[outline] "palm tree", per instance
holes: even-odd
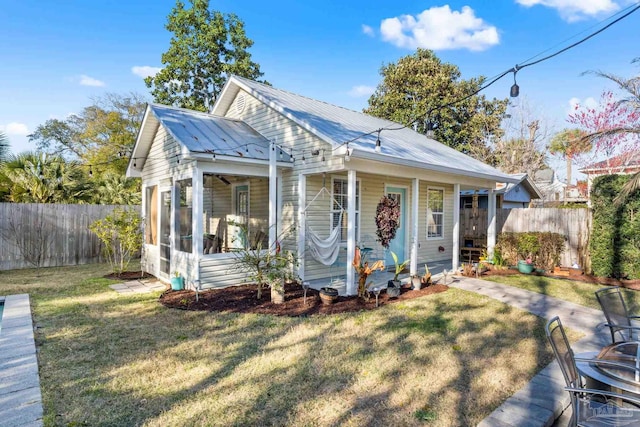
[[[44,153],[37,153],[28,152],[9,157],[0,168],[0,179],[7,201],[22,203],[83,203],[89,201],[91,196],[90,188],[78,163],[66,161],[63,157]]]
[[[638,116],[640,116],[640,75],[627,79],[608,73],[598,71],[592,73],[610,80],[617,84],[619,88],[625,91],[627,95],[618,101],[617,105],[624,107],[630,108],[638,112]],[[631,134],[640,135],[640,118],[634,122],[630,123],[626,123],[617,127],[598,132],[595,132],[587,136],[591,141],[604,137],[622,134]],[[622,187],[621,191],[613,202],[619,205],[625,202],[631,194],[640,189],[640,172],[636,172],[626,184]],[[637,58],[631,61],[635,63],[640,62],[640,58]]]
[[[2,163],[8,155],[10,146],[8,138],[4,133],[0,131],[0,163]]]
[[[549,146],[549,151],[554,155],[559,154],[566,160],[567,170],[567,184],[571,186],[572,172],[572,163],[576,156],[580,154],[585,153],[591,150],[591,144],[588,139],[585,139],[585,132],[578,129],[564,129],[558,133],[553,137]]]
[[[102,204],[125,205],[135,205],[141,203],[139,180],[127,179],[124,175],[111,172],[105,172],[97,185],[93,198],[93,203]]]

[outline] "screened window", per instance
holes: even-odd
[[[158,197],[157,186],[146,187],[145,202],[145,243],[154,245],[158,245],[157,236],[158,206]]]
[[[348,206],[348,179],[334,179],[332,187],[332,208],[331,212],[332,218],[331,225],[331,229],[337,226],[341,227],[341,241],[347,241],[347,232],[348,216],[347,212]],[[356,240],[358,240],[359,232],[360,198],[360,187],[359,182],[356,182],[356,211],[355,224]]]
[[[429,188],[427,191],[427,238],[429,239],[444,238],[444,189],[439,189]]]
[[[192,189],[192,180],[190,179],[176,181],[176,190],[178,193],[178,202],[176,208],[176,227],[177,233],[176,238],[177,240],[175,246],[179,251],[191,253],[193,240],[192,231],[193,224],[192,221],[193,194]]]

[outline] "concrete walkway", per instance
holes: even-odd
[[[152,279],[143,279],[139,280],[133,280],[118,284],[110,285],[108,286],[119,293],[148,293],[158,291],[163,291],[167,289],[167,285],[158,280]]]
[[[43,411],[38,372],[38,368],[29,298],[27,294],[5,296],[0,333],[0,425],[4,427],[31,426],[42,426]]]
[[[602,311],[589,308],[533,292],[497,283],[471,278],[457,277],[447,285],[484,295],[509,305],[532,313],[547,320],[558,314],[565,327],[584,333],[585,337],[572,345],[574,352],[597,351],[610,342],[609,330],[601,327],[605,320]],[[558,364],[555,360],[535,376],[527,385],[517,392],[480,423],[478,427],[542,427],[552,426],[556,420],[570,404],[569,395],[564,389],[565,383]],[[565,413],[561,420],[568,420]]]

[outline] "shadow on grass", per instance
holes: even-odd
[[[42,300],[36,318],[42,328],[38,334],[46,423],[53,425],[345,425],[422,425],[424,420],[434,418],[437,425],[470,425],[478,422],[513,392],[513,385],[521,383],[550,360],[543,332],[543,323],[497,302],[458,290],[391,305],[377,311],[307,318],[278,318],[269,316],[226,313],[187,312],[162,308],[151,294],[124,296],[106,289],[106,284],[87,282],[84,296],[79,296],[76,289],[57,298],[50,294]],[[527,371],[509,365],[520,357],[519,348],[535,352]],[[486,381],[498,371],[500,384],[488,386]]]

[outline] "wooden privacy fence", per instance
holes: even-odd
[[[535,208],[519,208],[515,209],[496,209],[496,230],[498,234],[505,232],[553,232],[565,236],[565,249],[561,256],[560,265],[565,266],[570,266],[577,262],[586,272],[590,270],[590,259],[588,250],[592,218],[591,209]],[[476,245],[478,239],[482,245],[486,245],[487,209],[477,209],[477,215],[472,215],[471,209],[463,209],[460,214],[461,234],[460,238],[462,245],[471,238]]]
[[[91,223],[106,216],[119,206],[109,205],[51,204],[32,204],[0,203],[0,270],[28,268],[36,266],[47,267],[84,264],[103,261],[100,256],[101,241],[88,228]],[[139,209],[139,206],[126,206],[126,208]]]

